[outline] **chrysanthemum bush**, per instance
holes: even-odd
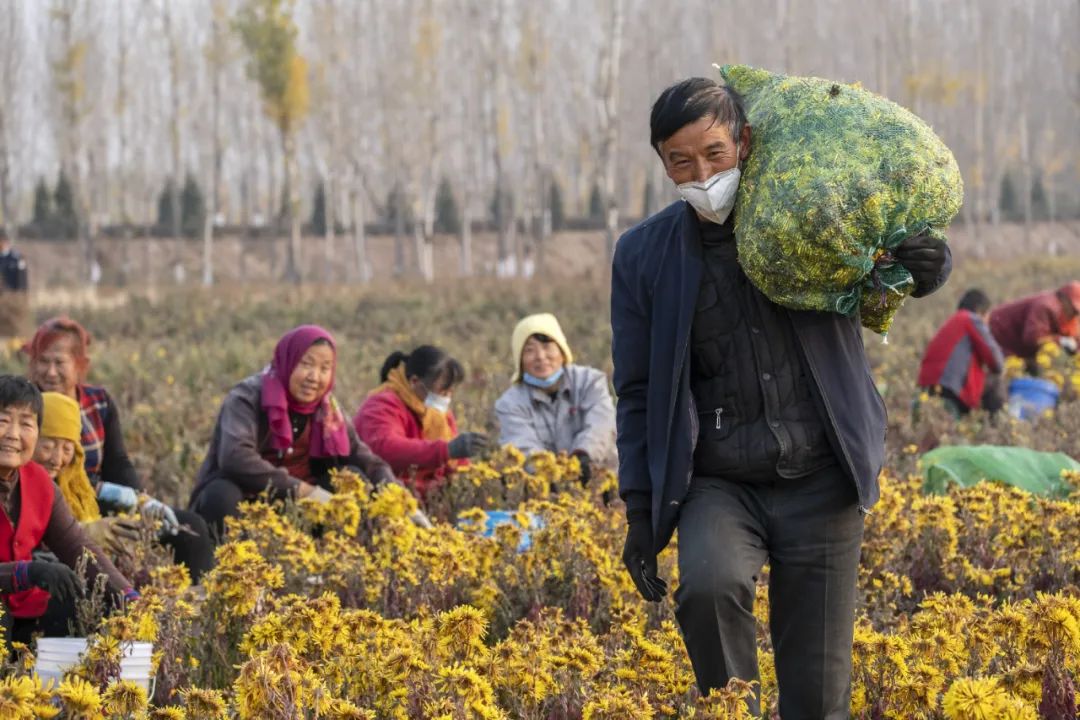
[[[18,648],[0,674],[0,718],[488,718],[738,718],[747,687],[738,683],[706,700],[698,697],[669,599],[656,606],[640,601],[619,559],[626,525],[613,474],[600,474],[583,490],[576,459],[542,456],[525,465],[515,452],[501,451],[460,473],[429,503],[437,526],[424,531],[406,519],[415,501],[396,488],[374,492],[351,474],[337,477],[339,493],[329,505],[250,506],[231,524],[215,569],[200,588],[149,549],[129,571],[142,583],[143,599],[119,617],[86,616],[92,644],[83,664],[58,685],[45,687],[34,677],[32,648]],[[917,459],[936,444],[1003,443],[1080,455],[1080,403],[1069,387],[1076,361],[1047,348],[1042,370],[1064,389],[1058,412],[1029,423],[975,414],[958,423],[932,399],[912,413],[919,353],[970,280],[989,286],[1000,300],[1059,283],[1080,273],[1080,262],[1060,257],[1001,268],[960,263],[951,284],[893,327],[888,347],[869,341],[868,352],[891,416],[881,500],[867,519],[855,642],[852,717],[865,718],[1074,718],[1080,677],[1080,494],[1053,502],[990,484],[935,497],[923,496]],[[603,283],[552,283],[516,287],[475,282],[412,290],[297,291],[289,300],[219,291],[138,303],[106,313],[76,313],[98,337],[91,380],[107,386],[120,406],[130,451],[157,494],[183,505],[223,393],[239,379],[265,365],[278,334],[301,322],[318,322],[336,331],[340,346],[339,399],[352,408],[377,384],[377,370],[388,351],[431,341],[451,349],[470,370],[454,401],[463,428],[493,431],[491,405],[509,380],[508,333],[519,317],[542,308],[559,314],[579,360],[610,371],[607,317],[581,311],[607,305]],[[116,677],[124,642],[152,640],[157,677],[154,697]],[[766,572],[756,602],[764,703],[774,713],[777,687],[767,632]],[[520,527],[500,526],[491,539],[481,533],[490,509],[515,510]],[[661,556],[661,574],[676,584],[673,547]],[[19,358],[0,350],[0,366],[21,372]],[[523,526],[530,532],[531,549],[517,552]]]
[[[102,620],[82,665],[58,687],[42,688],[30,674],[32,656],[9,668],[0,686],[0,717],[159,718],[744,718],[741,698],[752,689],[738,682],[706,699],[699,697],[669,602],[650,606],[639,599],[618,559],[623,531],[621,508],[602,502],[610,474],[582,489],[575,459],[545,455],[526,473],[519,453],[508,449],[457,476],[455,489],[437,501],[451,512],[428,531],[407,519],[416,501],[397,485],[374,491],[348,472],[336,477],[338,492],[329,504],[250,505],[233,521],[203,588],[193,588],[182,568],[160,567],[152,572],[142,600],[126,613]],[[862,605],[856,631],[853,718],[1073,718],[1080,667],[1080,547],[1080,504],[1039,499],[991,484],[936,497],[921,497],[918,479],[883,476],[883,498],[868,521],[860,584]],[[121,647],[130,640],[154,641],[158,680],[153,709],[142,689],[117,679]],[[767,629],[767,598],[764,581],[757,600],[764,704],[775,707],[776,687]],[[518,521],[484,537],[485,507],[508,507],[518,510]],[[663,573],[674,576],[673,552],[662,556]],[[518,551],[523,526],[530,533],[531,547]],[[485,501],[465,509],[455,504],[479,497]]]

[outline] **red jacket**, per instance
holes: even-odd
[[[1026,360],[1034,359],[1039,349],[1039,341],[1062,335],[1074,335],[1075,327],[1064,319],[1061,301],[1054,290],[1021,299],[998,307],[993,310],[990,317],[990,327],[995,338],[1007,355],[1016,356]]]
[[[1003,368],[1003,354],[981,317],[966,310],[959,310],[941,328],[927,346],[920,369],[918,383],[920,387],[927,388],[938,386],[950,390],[970,409],[980,408],[985,384],[985,370],[998,374]]]
[[[359,437],[377,455],[390,465],[395,474],[422,497],[433,487],[442,483],[448,470],[452,469],[447,440],[424,440],[419,419],[392,390],[385,390],[369,396],[352,420]],[[456,421],[451,411],[446,418],[453,436],[457,435]]]
[[[32,552],[42,541],[51,518],[54,498],[54,485],[47,472],[36,463],[30,462],[19,469],[19,484],[20,504],[17,525],[14,529],[6,513],[0,508],[0,562],[32,561]],[[31,588],[6,594],[3,598],[7,605],[7,611],[15,618],[37,618],[45,613],[50,597],[48,592],[39,588]]]

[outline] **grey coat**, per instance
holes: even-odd
[[[274,465],[261,455],[271,447],[268,418],[261,406],[261,374],[256,374],[240,382],[226,396],[214,428],[210,446],[200,470],[192,496],[192,500],[199,494],[204,486],[216,479],[226,479],[237,485],[247,494],[256,495],[269,488],[278,493],[292,492],[301,481],[289,475],[285,469]],[[312,459],[312,469],[317,476],[328,473],[331,468],[356,467],[369,480],[377,484],[394,481],[393,473],[388,465],[359,440],[352,425],[346,421],[350,443],[349,457]]]
[[[592,461],[605,466],[613,466],[615,457],[615,412],[607,376],[599,370],[571,364],[565,367],[563,383],[554,396],[520,382],[513,385],[497,400],[495,408],[501,429],[500,443],[514,446],[527,455],[538,451],[567,452],[584,451]]]

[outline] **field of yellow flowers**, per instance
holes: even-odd
[[[0,671],[0,718],[513,718],[517,719],[742,718],[743,685],[699,698],[668,600],[654,606],[639,599],[619,560],[625,525],[611,472],[582,488],[576,459],[541,455],[526,470],[520,454],[505,448],[460,473],[432,503],[435,529],[419,529],[407,519],[416,502],[396,487],[374,493],[354,475],[337,476],[338,493],[328,505],[251,506],[231,524],[214,569],[199,588],[153,551],[142,557],[143,598],[125,614],[96,619],[84,663],[59,686],[43,688],[33,676],[31,648],[3,648],[15,660]],[[1000,300],[1080,275],[1080,262],[1032,260],[1001,271],[986,265],[960,269],[948,289],[901,314],[886,346],[867,336],[871,359],[890,412],[889,462],[882,479],[882,499],[868,518],[861,571],[852,718],[1052,719],[1076,717],[1080,674],[1080,477],[1065,478],[1079,490],[1066,500],[1047,500],[991,483],[934,497],[921,494],[919,451],[946,443],[1013,443],[1080,456],[1080,411],[1069,358],[1046,355],[1047,371],[1058,373],[1066,393],[1058,412],[1029,423],[973,416],[958,424],[931,400],[913,423],[914,377],[922,346],[973,277]],[[480,282],[431,288],[292,290],[277,298],[265,292],[220,291],[133,301],[121,310],[74,312],[96,335],[92,380],[107,386],[120,404],[129,449],[161,495],[183,505],[221,397],[233,383],[266,364],[278,335],[299,322],[319,322],[336,332],[341,348],[338,397],[350,409],[377,383],[376,371],[388,351],[430,341],[448,347],[467,366],[469,377],[454,403],[464,429],[493,430],[491,406],[510,378],[509,333],[520,314],[549,309],[559,314],[579,361],[610,370],[605,288],[601,282],[533,283],[518,286]],[[134,639],[154,642],[157,678],[154,696],[117,676],[123,644]],[[775,707],[776,691],[767,627],[767,578],[763,578],[757,605],[764,704]],[[487,510],[512,510],[517,521],[483,535]],[[661,574],[677,581],[673,547],[661,556]],[[22,369],[11,353],[2,361],[8,371]]]

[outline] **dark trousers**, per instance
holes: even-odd
[[[247,496],[239,486],[227,479],[220,478],[209,481],[190,502],[189,511],[195,513],[204,520],[209,529],[211,536],[215,542],[220,542],[224,536],[225,530],[225,519],[239,514],[238,506],[242,502],[253,499]]]
[[[695,477],[684,503],[678,526],[678,557],[680,584],[675,594],[676,614],[701,692],[723,687],[733,677],[748,681],[759,681],[754,602],[758,577],[764,563],[769,562],[770,627],[779,689],[780,713],[784,720],[849,718],[852,652],[857,580],[863,522],[853,481],[835,464],[808,477],[765,483],[742,483]],[[749,710],[761,714],[756,697]]]
[[[202,517],[191,511],[173,508],[180,524],[188,526],[192,532],[180,531],[176,536],[165,534],[161,536],[160,543],[172,551],[175,561],[187,567],[193,583],[198,584],[203,574],[213,567],[215,545],[206,522]]]
[[[16,618],[10,615],[6,606],[3,609],[2,623],[6,638],[10,642],[17,642],[30,645],[34,634],[41,634],[46,637],[67,637],[72,634],[68,625],[74,622],[76,612],[74,599],[60,600],[55,596],[51,596],[44,614],[38,617],[30,618]]]
[[[226,518],[239,515],[239,503],[246,502],[270,499],[270,501],[283,500],[288,496],[287,492],[268,490],[258,494],[247,493],[237,484],[227,478],[217,478],[210,481],[193,496],[189,505],[189,510],[202,517],[209,527],[212,538],[218,543],[224,538]],[[329,472],[323,473],[307,481],[327,490],[332,490]],[[361,470],[345,465],[345,469],[362,476]]]
[[[1002,410],[1006,402],[1006,396],[1003,377],[999,374],[987,375],[983,393],[981,397],[980,408],[992,414]],[[971,411],[979,408],[969,408],[951,389],[934,387],[927,390],[931,396],[941,396],[951,413],[958,418],[968,415]]]

